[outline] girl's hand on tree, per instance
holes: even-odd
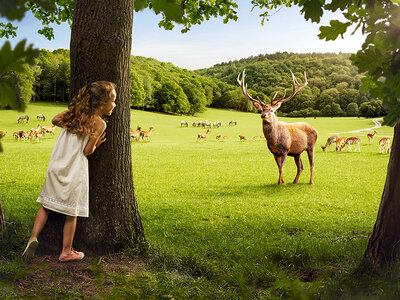
[[[107,134],[104,132],[103,132],[101,136],[99,138],[95,146],[98,147],[103,143],[106,141],[105,135]]]

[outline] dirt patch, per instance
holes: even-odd
[[[110,294],[113,287],[113,283],[110,274],[114,274],[121,273],[127,276],[133,276],[137,274],[145,272],[149,262],[141,258],[131,258],[121,255],[112,255],[114,256],[90,257],[86,257],[83,261],[77,262],[64,263],[58,262],[58,258],[54,256],[43,256],[34,258],[33,260],[26,264],[28,274],[21,279],[16,280],[15,285],[15,291],[18,295],[22,296],[54,298],[64,297],[79,298],[90,298],[103,297]]]

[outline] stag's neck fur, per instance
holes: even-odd
[[[279,133],[278,126],[279,121],[276,119],[269,123],[263,121],[263,129],[264,135],[267,141],[269,148],[272,150],[277,148],[279,140]]]

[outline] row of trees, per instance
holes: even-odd
[[[131,106],[138,109],[151,110],[173,114],[193,114],[204,111],[208,107],[226,108],[241,111],[255,111],[255,109],[242,93],[236,82],[237,75],[246,67],[247,78],[250,93],[266,102],[270,101],[275,91],[279,91],[277,97],[282,95],[284,88],[291,90],[290,69],[294,72],[298,79],[302,78],[302,71],[307,70],[309,84],[292,100],[280,108],[279,114],[283,116],[296,117],[331,116],[355,116],[376,117],[386,114],[381,100],[371,99],[368,94],[363,94],[359,91],[362,77],[352,65],[348,54],[299,54],[277,53],[270,55],[261,55],[227,63],[218,64],[213,67],[195,72],[179,68],[170,63],[160,62],[151,58],[131,56],[130,63],[131,86],[130,91]],[[60,49],[53,51],[41,50],[35,65],[24,65],[26,71],[17,75],[23,102],[27,103],[32,99],[36,101],[48,101],[67,102],[69,98],[70,74],[70,54],[68,50]]]

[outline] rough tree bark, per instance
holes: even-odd
[[[397,261],[400,257],[400,221],[399,217],[400,207],[400,138],[399,140],[400,121],[395,125],[393,142],[387,171],[387,175],[376,222],[366,250],[364,256],[371,265],[379,269]]]
[[[117,86],[117,94],[116,107],[108,123],[106,134],[107,141],[97,149],[93,155],[89,156],[89,172],[90,208],[89,218],[79,218],[74,243],[75,247],[92,254],[102,254],[118,251],[128,242],[139,244],[144,243],[144,233],[134,192],[131,156],[131,147],[129,135],[130,121],[130,59],[132,36],[133,12],[133,0],[75,0],[75,4],[70,46],[71,68],[71,75],[70,98],[74,97],[82,86],[94,81],[103,80],[114,82]],[[40,246],[43,252],[60,252],[63,218],[52,212],[41,236]]]

